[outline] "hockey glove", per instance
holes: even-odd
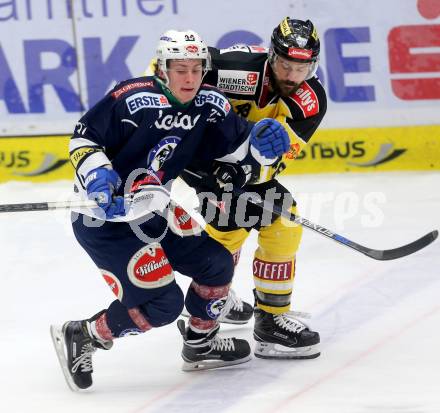
[[[289,150],[290,140],[288,134],[283,126],[279,122],[274,119],[265,118],[255,124],[251,132],[250,136],[251,152],[255,159],[263,165],[270,165],[275,162],[277,158]]]
[[[248,174],[242,166],[238,164],[235,164],[219,162],[215,165],[213,174],[216,178],[217,184],[222,188],[228,184],[232,184],[232,185],[240,188],[244,186],[248,181],[250,177],[250,173]]]
[[[124,215],[125,212],[124,207],[124,198],[120,196],[113,196],[115,192],[121,184],[121,180],[118,174],[114,170],[103,167],[99,167],[91,171],[87,176],[85,182],[87,192],[89,199],[95,200],[100,208],[104,210],[106,218],[111,219],[117,216]]]

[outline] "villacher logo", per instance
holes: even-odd
[[[174,280],[174,273],[168,259],[159,243],[152,243],[140,249],[130,260],[127,269],[128,275],[131,282],[138,287],[148,289],[160,287],[168,284]]]

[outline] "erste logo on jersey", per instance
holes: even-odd
[[[152,243],[142,248],[132,256],[128,264],[127,269],[128,277],[133,284],[141,288],[150,289],[161,287],[170,283],[175,279],[173,270],[162,248],[159,243]]]
[[[319,103],[318,98],[315,92],[305,80],[298,89],[298,90],[289,97],[292,98],[302,111],[304,116],[305,117],[309,117],[315,115],[319,112]]]
[[[116,99],[123,94],[132,90],[140,88],[149,87],[153,87],[155,82],[151,81],[147,81],[145,82],[140,82],[130,83],[125,85],[113,92],[112,93],[111,95]]]
[[[169,103],[168,99],[165,95],[153,93],[145,92],[140,92],[131,96],[126,99],[126,103],[130,113],[133,114],[139,110],[145,108],[170,108],[171,104]]]
[[[159,171],[163,166],[166,160],[170,159],[176,146],[178,145],[181,140],[181,138],[175,136],[171,136],[162,139],[149,151],[148,156],[148,163],[151,169],[155,171]]]
[[[194,101],[196,106],[198,107],[202,106],[206,103],[212,104],[219,109],[226,115],[230,112],[231,107],[228,101],[224,96],[217,92],[213,90],[201,90],[196,96]]]
[[[220,90],[231,93],[247,95],[251,95],[255,94],[258,84],[258,80],[260,75],[259,72],[244,71],[236,70],[218,70],[218,75],[217,86]]]

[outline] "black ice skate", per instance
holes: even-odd
[[[251,359],[250,352],[251,352],[249,344],[246,340],[234,338],[221,338],[216,335],[220,327],[218,326],[206,334],[199,334],[185,327],[185,321],[179,320],[177,324],[184,341],[182,355],[184,362],[182,369],[184,371],[190,371],[212,369],[244,363]]]
[[[320,354],[319,346],[320,340],[319,333],[310,330],[307,326],[296,319],[289,312],[278,315],[274,315],[266,312],[258,308],[254,310],[255,323],[254,330],[254,339],[257,341],[254,353],[256,357],[270,359],[309,359],[318,357]]]
[[[219,322],[231,324],[245,324],[252,318],[253,314],[253,306],[248,303],[243,301],[240,297],[238,297],[232,289],[230,289],[227,300],[226,299],[225,307],[230,309],[225,314],[221,314],[218,320]]]
[[[228,297],[224,305],[225,305],[226,311],[224,315],[222,310],[222,313],[218,319],[218,321],[222,323],[233,324],[245,324],[252,318],[253,314],[253,306],[246,302],[245,302],[239,297],[236,294],[231,288],[229,291]],[[181,316],[189,317],[189,313],[184,309]]]
[[[50,330],[60,364],[68,385],[72,391],[77,391],[89,388],[92,384],[92,374],[93,370],[92,361],[92,356],[98,347],[107,350],[111,348],[113,343],[112,341],[102,341],[92,338],[88,331],[87,324],[89,320],[81,321],[68,321],[62,327],[52,326]]]

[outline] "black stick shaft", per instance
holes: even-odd
[[[307,219],[297,215],[294,215],[278,206],[253,197],[247,192],[238,188],[234,188],[232,192],[237,197],[244,196],[246,201],[258,206],[264,210],[287,219],[290,221],[309,229],[340,244],[359,252],[371,258],[378,260],[391,260],[403,257],[409,255],[418,251],[432,243],[438,236],[438,231],[434,230],[430,232],[418,239],[410,243],[397,248],[385,250],[372,249],[357,243],[318,224],[316,224]],[[186,170],[184,171],[201,180],[203,176],[192,171]]]

